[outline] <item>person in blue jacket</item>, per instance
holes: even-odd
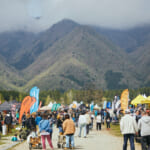
[[[43,113],[42,119],[39,123],[39,129],[41,137],[43,150],[46,150],[46,146],[45,141],[46,143],[45,139],[47,139],[48,142],[50,147],[51,147],[52,150],[53,150],[53,147],[52,142],[50,136],[49,129],[50,131],[50,123],[48,119],[48,115],[44,114]]]
[[[36,125],[39,125],[39,123],[42,119],[42,118],[39,113],[38,115],[35,119]]]

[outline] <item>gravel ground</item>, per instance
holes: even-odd
[[[87,137],[87,138],[80,137],[82,138],[80,138],[77,136],[78,132],[78,128],[75,135],[75,145],[76,149],[83,150],[96,150],[100,149],[105,150],[121,150],[122,148],[123,142],[123,138],[121,137],[117,137],[110,135],[109,131],[105,130],[107,129],[102,129],[102,131],[97,131],[93,129]],[[16,146],[17,147],[12,148],[12,150],[28,150],[29,148],[28,144],[25,142],[21,144]],[[54,129],[53,138],[53,143],[55,150],[57,150],[57,144],[58,136],[57,138],[58,132],[58,130],[56,129]],[[141,150],[141,149],[140,145],[135,143],[135,149],[137,150]],[[49,146],[47,144],[47,150],[50,150]],[[128,149],[130,149],[130,145],[128,143]]]

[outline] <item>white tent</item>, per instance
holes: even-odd
[[[100,107],[96,104],[94,107],[94,109],[100,109]]]
[[[48,105],[48,107],[51,107],[52,109],[53,103],[51,101]]]
[[[51,110],[51,107],[47,106],[44,106],[40,108],[41,111],[44,110],[42,111]]]

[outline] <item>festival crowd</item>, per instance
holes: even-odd
[[[107,131],[108,129],[109,131],[111,123],[119,123],[119,117],[120,119],[120,129],[124,139],[123,150],[127,150],[127,143],[129,139],[131,150],[135,150],[134,141],[140,139],[142,150],[150,150],[150,112],[140,107],[135,109],[133,107],[129,107],[129,109],[125,110],[125,116],[121,112],[119,116],[116,115],[114,110],[113,116],[109,110],[110,109],[95,110],[92,112],[88,109],[84,108],[80,109],[69,109],[57,111],[52,111],[54,112],[48,111],[39,112],[32,114],[23,114],[22,119],[22,127],[19,132],[19,136],[20,140],[27,140],[28,143],[30,143],[30,138],[39,137],[41,138],[41,141],[43,150],[46,150],[46,145],[45,143],[47,138],[47,140],[51,149],[54,149],[53,144],[53,129],[55,125],[58,129],[59,133],[57,135],[65,137],[65,145],[63,145],[63,149],[75,149],[75,143],[74,136],[77,126],[79,129],[78,138],[87,138],[90,131],[95,125],[96,130],[99,131],[102,129],[102,125],[106,124]],[[0,115],[0,130],[2,133],[2,124],[7,124],[8,132],[12,132],[11,131],[13,120],[10,112],[4,116],[1,112]],[[19,114],[17,111],[16,116],[16,120],[20,119],[19,118]],[[16,133],[12,139],[18,140]],[[81,134],[83,130],[83,135]],[[60,146],[58,142],[58,147]]]

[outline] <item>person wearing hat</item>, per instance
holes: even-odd
[[[135,132],[136,134],[138,133],[138,129],[137,124],[135,120],[130,114],[130,110],[128,108],[125,112],[125,116],[122,117],[120,123],[120,128],[122,135],[123,133],[124,139],[123,150],[127,150],[127,145],[128,139],[130,140],[130,144],[131,150],[135,150],[134,139]]]

